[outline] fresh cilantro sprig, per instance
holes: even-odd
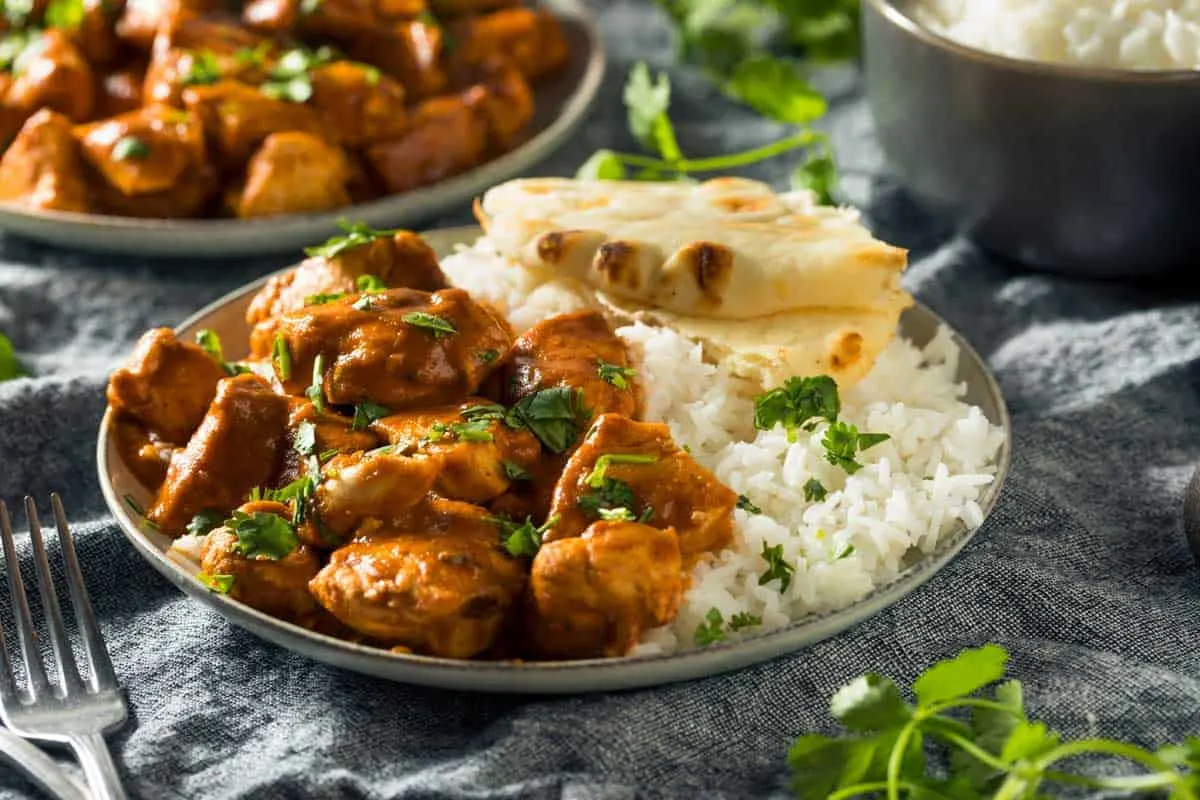
[[[833,465],[842,467],[848,474],[854,474],[864,466],[855,459],[856,454],[889,439],[889,434],[871,433],[859,433],[857,427],[849,423],[834,421],[826,431],[822,443],[826,451],[826,459]]]
[[[508,554],[514,557],[534,557],[540,550],[545,533],[559,521],[559,516],[553,516],[540,526],[535,526],[529,517],[522,523],[517,523],[505,515],[490,517],[490,520],[499,527],[499,541]]]
[[[693,635],[693,641],[697,646],[704,647],[727,640],[727,632],[737,632],[750,627],[755,627],[762,624],[762,617],[745,612],[734,614],[727,624],[720,610],[714,607],[707,612],[703,621],[697,627]]]
[[[374,229],[365,223],[360,221],[355,222],[345,219],[339,219],[337,224],[344,234],[331,237],[321,245],[309,247],[304,250],[307,256],[316,257],[334,258],[346,252],[368,244],[378,239],[394,236],[401,229]]]
[[[737,504],[737,508],[741,509],[752,515],[758,515],[762,514],[762,509],[750,500],[748,496],[744,494],[738,495]]]
[[[225,524],[236,536],[238,540],[234,548],[251,559],[260,557],[272,560],[278,560],[287,556],[299,546],[299,541],[291,524],[281,516],[267,512],[254,512],[250,514],[236,510],[233,515]]]
[[[505,422],[512,428],[526,428],[536,436],[546,449],[556,454],[564,452],[577,442],[583,425],[591,418],[591,412],[585,405],[582,390],[570,387],[555,387],[535,392],[522,398],[505,413]]]
[[[428,331],[436,340],[456,334],[458,330],[452,321],[438,315],[425,312],[415,311],[404,314],[401,318],[403,322],[414,327]]]
[[[783,554],[783,545],[768,546],[764,541],[762,548],[761,556],[767,565],[766,571],[759,577],[758,585],[765,585],[775,580],[779,580],[779,590],[781,594],[785,593],[791,585],[793,575],[795,571],[795,566],[787,561]]]
[[[220,594],[228,594],[232,589],[235,582],[235,576],[230,574],[211,574],[201,571],[196,574],[197,580],[213,592]]]
[[[799,737],[787,757],[793,772],[793,789],[798,800],[844,800],[855,797],[932,798],[1015,800],[1047,797],[1046,786],[1051,784],[1135,793],[1168,793],[1173,800],[1200,799],[1200,737],[1190,737],[1185,743],[1153,751],[1121,741],[1101,738],[1067,741],[1045,724],[1027,718],[1020,681],[1007,680],[985,695],[983,689],[1003,679],[1008,656],[1004,648],[991,644],[965,651],[926,670],[911,685],[915,703],[907,701],[899,686],[888,678],[869,672],[841,688],[831,699],[830,711],[851,733],[837,738],[813,733]],[[1123,776],[1096,776],[1062,770],[1064,761],[1091,756],[1124,759],[1142,768],[1142,774]],[[938,764],[948,764],[948,771],[938,769]]]
[[[603,380],[619,390],[625,390],[629,388],[629,381],[636,377],[636,369],[625,367],[598,359],[597,364],[597,374]]]
[[[803,495],[806,502],[819,502],[824,500],[828,493],[827,489],[817,478],[813,477],[806,482],[803,487]]]
[[[295,48],[282,54],[265,82],[260,87],[260,91],[272,99],[289,101],[295,103],[304,103],[311,99],[313,92],[311,70],[337,60],[338,54],[329,46],[323,46],[313,50]]]
[[[352,430],[359,431],[367,429],[372,423],[391,414],[390,409],[380,404],[365,400],[355,406],[354,414],[352,422]]]
[[[210,329],[202,329],[196,333],[196,343],[225,370],[228,375],[233,376],[250,372],[248,367],[233,362],[229,362],[224,359],[222,344],[218,335]]]
[[[770,430],[781,424],[787,432],[789,441],[795,442],[797,430],[813,431],[821,420],[835,421],[840,413],[841,406],[836,382],[828,376],[822,375],[813,377],[792,377],[781,386],[754,397],[754,426],[760,430]]]

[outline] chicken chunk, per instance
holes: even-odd
[[[90,212],[92,207],[88,189],[82,177],[83,169],[78,147],[72,134],[70,121],[64,116],[48,109],[44,109],[30,116],[0,161],[0,200],[18,201],[35,208],[63,211]]]
[[[415,111],[409,132],[398,138],[373,144],[366,149],[366,157],[388,192],[400,193],[433,183],[463,172],[481,163],[485,159],[487,144],[487,128],[481,121],[483,112],[481,105],[487,93],[479,86],[460,95],[434,98],[423,103]]]
[[[225,370],[199,345],[179,341],[169,328],[157,328],[144,333],[127,363],[111,375],[107,390],[108,403],[116,411],[136,421],[165,442],[181,445],[186,444],[203,420],[216,393],[218,384],[226,375]]]
[[[140,483],[147,488],[156,489],[164,481],[170,458],[174,451],[173,447],[151,435],[144,425],[131,417],[119,413],[112,420],[110,432],[122,461]]]
[[[183,91],[187,86],[212,84],[223,78],[256,84],[261,83],[274,59],[274,46],[260,36],[238,25],[234,19],[213,15],[200,16],[185,15],[175,19],[159,31],[155,37],[145,81],[144,94],[148,101],[175,106],[181,105]]]
[[[449,56],[452,72],[467,65],[480,64],[499,55],[509,60],[530,80],[536,80],[557,70],[565,63],[569,51],[559,22],[553,14],[543,9],[512,8],[459,20],[448,27],[448,35],[456,44]]]
[[[507,555],[499,545],[497,529],[483,508],[433,497],[411,520],[339,549],[309,585],[319,603],[350,628],[385,643],[402,645],[418,652],[449,658],[470,658],[490,648],[510,618],[526,582],[525,565]]]
[[[445,47],[444,31],[436,22],[422,19],[401,21],[375,30],[358,40],[352,52],[353,57],[375,65],[400,82],[411,98],[428,98],[442,93],[447,87],[448,77],[442,64]]]
[[[206,535],[201,547],[203,572],[211,579],[228,581],[230,597],[270,615],[301,624],[307,624],[321,611],[308,589],[308,583],[318,572],[321,565],[315,552],[297,540],[283,535],[290,526],[287,508],[277,502],[250,502],[240,507],[232,523],[215,529]],[[276,534],[270,539],[271,549],[258,546],[264,532]],[[283,554],[288,544],[292,548]]]
[[[412,457],[387,453],[360,452],[336,456],[323,467],[322,480],[316,490],[315,508],[321,524],[327,532],[326,537],[344,541],[365,522],[374,519],[386,525],[400,518],[425,497],[433,486],[440,466],[439,459],[422,456]]]
[[[220,381],[215,397],[199,427],[185,448],[172,456],[165,481],[147,515],[166,535],[177,536],[184,532],[187,524],[197,513],[210,509],[229,511],[241,504],[254,487],[266,487],[277,471],[283,449],[287,447],[287,400],[272,391],[268,383],[256,375],[245,374]]]
[[[295,27],[300,15],[300,0],[250,0],[242,6],[242,20],[245,25],[253,30],[272,35],[288,34]]]
[[[119,8],[115,10],[108,0],[82,0],[82,17],[77,28],[67,30],[89,64],[94,67],[112,64],[119,56],[120,42],[115,33],[114,20],[119,12]]]
[[[6,104],[32,112],[37,109],[48,109],[60,112],[77,123],[87,119],[92,112],[96,98],[94,74],[91,67],[77,47],[62,30],[52,29],[44,32],[28,45],[21,54],[22,68],[15,76],[5,98]]]
[[[137,110],[143,105],[142,89],[145,78],[145,64],[131,64],[104,75],[100,81],[95,116],[99,118],[105,118]]]
[[[507,351],[511,343],[511,327],[490,308],[472,300],[464,290],[449,289],[430,294],[408,289],[393,289],[356,298],[349,297],[291,312],[281,318],[277,335],[290,354],[291,370],[279,376],[288,394],[300,394],[313,383],[319,384],[325,402],[336,405],[372,401],[395,411],[451,402],[476,391],[492,367],[482,353]]]
[[[124,8],[115,28],[118,37],[136,49],[142,51],[149,51],[158,32],[162,29],[176,23],[183,17],[200,15],[213,10],[220,6],[219,0],[126,0]]]
[[[333,141],[348,147],[361,147],[372,142],[397,137],[407,129],[407,117],[404,88],[389,76],[380,74],[379,70],[353,62],[339,61],[313,69],[311,76],[312,90],[311,105],[323,121]]]
[[[348,190],[349,168],[342,150],[311,134],[300,132],[283,132],[269,135],[248,163],[245,186],[233,195],[231,204],[237,218],[250,218],[322,211],[347,205],[351,202]]]
[[[357,293],[356,281],[363,276],[375,276],[390,288],[408,288],[431,292],[446,288],[448,284],[433,250],[419,235],[406,231],[397,231],[391,234],[372,237],[365,243],[348,248],[333,256],[316,256],[305,260],[296,268],[280,275],[272,276],[251,302],[247,312],[247,322],[255,326],[252,336],[251,351],[259,357],[265,357],[270,353],[279,318],[284,314],[305,308],[310,297]]]
[[[669,623],[677,614],[684,586],[680,545],[673,528],[660,529],[633,522],[595,522],[578,537],[554,541],[541,547],[533,562],[526,613],[532,646],[540,656],[561,659],[623,656],[640,640],[644,630]]]
[[[485,503],[506,492],[519,476],[527,475],[541,456],[541,444],[528,430],[513,429],[498,418],[489,419],[471,415],[471,409],[488,409],[490,404],[482,400],[470,400],[463,404],[386,416],[374,422],[372,428],[387,439],[398,453],[424,452],[438,459],[441,465],[432,489],[444,497],[476,503]]]
[[[216,150],[221,156],[224,167],[231,169],[244,164],[268,136],[274,133],[297,131],[325,137],[324,127],[316,113],[308,106],[268,97],[254,87],[233,81],[221,81],[213,85],[188,87],[183,93],[183,102],[186,107],[198,114]]]
[[[151,194],[174,189],[186,182],[188,175],[205,171],[207,164],[203,129],[194,115],[164,106],[147,106],[109,119],[78,127],[76,132],[84,157],[109,184],[120,193],[129,196]]]
[[[706,553],[717,552],[730,542],[732,535],[732,512],[738,496],[685,452],[676,447],[666,425],[636,421],[613,413],[598,417],[586,439],[568,461],[554,494],[551,515],[560,517],[558,523],[545,535],[548,541],[578,536],[598,517],[600,508],[626,508],[631,515],[660,528],[674,528],[686,565]]]
[[[479,107],[486,123],[490,150],[497,152],[507,151],[516,144],[522,132],[532,119],[535,111],[533,92],[525,77],[509,62],[501,60],[485,65],[479,84],[485,92]]]
[[[609,412],[633,417],[639,405],[641,388],[630,362],[625,344],[615,333],[603,315],[596,311],[581,311],[551,317],[536,324],[517,339],[505,370],[506,401],[510,404],[537,391],[554,387],[572,387],[583,391],[584,406],[592,411],[592,418]]]

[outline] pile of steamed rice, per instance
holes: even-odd
[[[762,624],[729,634],[731,641],[782,627],[805,616],[844,608],[891,581],[912,563],[914,554],[928,553],[957,528],[976,528],[984,521],[979,499],[994,480],[1003,431],[990,423],[979,408],[960,401],[966,387],[956,382],[958,349],[944,329],[922,349],[898,338],[882,353],[870,375],[842,396],[842,418],[864,431],[888,434],[892,438],[860,454],[864,468],[852,475],[826,461],[821,442],[824,426],[789,443],[784,430],[756,431],[753,426],[753,395],[759,391],[721,366],[704,362],[700,345],[670,330],[636,323],[616,331],[630,347],[645,394],[644,418],[667,423],[677,444],[686,447],[724,483],[762,509],[761,515],[735,510],[734,540],[729,548],[695,567],[679,613],[672,624],[648,632],[634,655],[667,653],[694,647],[694,632],[713,607],[728,621],[741,612],[761,617]],[[483,241],[442,261],[449,280],[505,313],[519,333],[545,317],[587,306],[586,296],[565,282],[542,278],[504,261]],[[796,571],[786,592],[780,592],[779,581],[758,585],[766,565],[761,556],[763,546],[779,546]],[[803,486],[815,476],[829,491],[822,501],[805,502]]]

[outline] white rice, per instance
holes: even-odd
[[[1014,58],[1133,70],[1200,69],[1200,0],[922,0],[915,6],[914,17],[932,30],[967,45]]]
[[[731,640],[781,627],[804,616],[844,608],[896,577],[911,561],[911,553],[929,552],[960,523],[972,529],[983,523],[980,496],[994,479],[1003,430],[990,424],[979,408],[960,401],[966,387],[956,382],[958,351],[945,329],[922,349],[898,338],[881,355],[871,374],[843,396],[842,418],[864,431],[890,434],[891,438],[859,455],[864,468],[851,476],[826,461],[822,441],[824,426],[790,444],[782,429],[763,432],[753,429],[753,394],[757,392],[719,366],[703,362],[700,346],[671,330],[637,324],[617,330],[634,352],[646,394],[645,418],[669,424],[673,437],[733,490],[750,498],[764,513],[735,512],[735,539],[732,547],[696,567],[678,617],[672,624],[649,632],[634,654],[650,655],[694,647],[694,633],[710,609],[717,608],[727,622],[740,612],[762,617],[762,624],[730,635]],[[496,306],[522,331],[543,317],[587,306],[587,298],[570,283],[544,279],[499,258],[485,242],[446,258],[442,265],[451,281]],[[781,594],[778,580],[761,586],[757,583],[766,566],[760,554],[764,546],[779,546],[796,571],[787,592]],[[805,502],[802,486],[814,476],[830,491],[821,502]]]

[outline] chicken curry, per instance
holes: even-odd
[[[199,581],[263,612],[323,633],[398,651],[454,658],[569,659],[623,656],[651,629],[676,617],[691,565],[730,544],[737,495],[674,443],[666,425],[640,421],[642,386],[632,354],[600,312],[587,310],[545,318],[519,337],[492,307],[447,284],[434,253],[415,234],[354,226],[294,269],[270,278],[248,307],[249,358],[230,363],[212,332],[181,342],[169,328],[149,331],[108,385],[111,433],[130,471],[155,494],[144,521],[169,537],[199,536]]]
[[[257,217],[323,211],[430,184],[467,170],[515,146],[535,110],[531,85],[559,69],[567,59],[567,44],[557,19],[546,10],[522,7],[517,0],[246,0],[237,10],[211,0],[27,0],[3,4],[0,37],[0,199],[41,209],[139,217]]]

